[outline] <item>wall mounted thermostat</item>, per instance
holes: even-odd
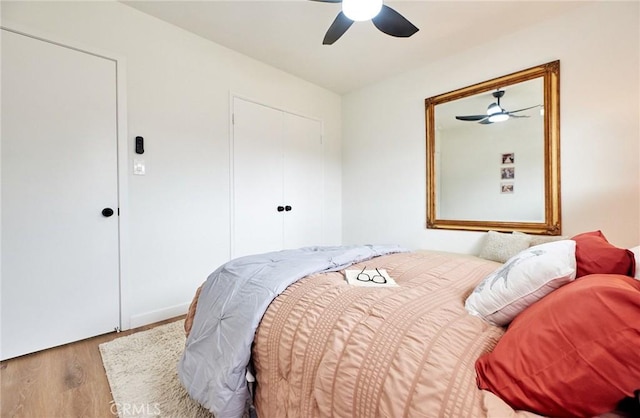
[[[144,138],[140,136],[137,136],[135,139],[135,152],[138,154],[143,154],[144,152]]]
[[[134,159],[133,163],[133,174],[136,175],[145,175],[145,161],[140,159]]]

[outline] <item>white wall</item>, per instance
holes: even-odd
[[[117,2],[8,2],[2,1],[2,25],[45,34],[52,39],[110,51],[126,59],[127,83],[129,159],[125,164],[133,166],[133,139],[139,135],[145,137],[146,176],[134,176],[129,172],[128,255],[128,267],[123,278],[123,327],[142,325],[184,312],[198,285],[220,264],[228,260],[230,248],[229,178],[230,94],[234,93],[280,108],[323,120],[326,163],[325,197],[328,203],[324,208],[325,244],[335,244],[341,242],[341,99],[338,95],[158,20]]]
[[[326,166],[325,207],[326,244],[356,242],[395,242],[414,248],[433,248],[474,253],[482,234],[473,232],[426,230],[424,98],[556,59],[561,59],[561,124],[563,232],[568,235],[599,228],[617,245],[631,246],[640,243],[639,175],[639,39],[638,4],[617,2],[587,6],[556,19],[377,84],[341,98],[335,94],[115,2],[1,2],[2,24],[36,31],[62,42],[67,41],[109,51],[126,58],[129,144],[129,168],[133,159],[133,137],[145,136],[147,176],[129,176],[128,265],[124,278],[124,326],[149,323],[183,311],[195,289],[229,254],[229,96],[234,93],[324,121]]]
[[[502,38],[349,94],[343,98],[343,239],[345,243],[362,242],[396,242],[411,248],[439,249],[470,253],[477,252],[483,232],[426,230],[426,193],[424,99],[499,76],[559,59],[561,92],[561,191],[563,234],[570,235],[599,228],[616,245],[629,247],[640,244],[640,129],[639,2],[603,2],[586,5],[567,14]]]

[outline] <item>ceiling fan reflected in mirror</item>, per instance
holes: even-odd
[[[396,37],[409,37],[416,33],[419,29],[400,14],[393,9],[383,4],[383,0],[311,0],[314,1],[332,3],[342,3],[342,9],[337,16],[329,28],[323,40],[323,45],[331,45],[339,39],[355,21],[362,21],[371,20],[376,27],[381,31],[389,35]]]
[[[489,124],[506,121],[510,118],[528,118],[528,115],[515,115],[515,113],[524,111],[539,107],[542,105],[537,105],[513,111],[508,111],[501,107],[500,100],[504,95],[506,91],[498,89],[491,94],[497,101],[490,104],[487,109],[486,114],[463,116],[456,116],[456,119],[463,121],[476,121],[481,124]]]

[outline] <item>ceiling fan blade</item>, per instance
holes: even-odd
[[[510,114],[527,110],[535,108],[540,107],[540,105],[537,105],[533,106],[517,110],[514,111],[510,111],[506,112],[506,113]]]
[[[481,124],[490,124],[495,123],[490,121],[489,120],[487,117],[486,119],[479,122]]]
[[[341,10],[332,24],[329,28],[323,40],[323,45],[331,45],[341,37],[353,23],[352,19],[347,18]]]
[[[393,9],[383,4],[382,8],[379,14],[372,19],[375,26],[381,31],[389,35],[397,37],[409,37],[416,33],[419,29],[400,14]]]
[[[509,114],[510,118],[530,118],[530,116],[528,115],[517,115]]]
[[[488,115],[471,115],[467,116],[456,116],[455,118],[462,121],[479,121],[483,119],[488,118]]]

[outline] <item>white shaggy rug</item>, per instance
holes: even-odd
[[[116,339],[99,346],[114,401],[112,412],[121,418],[130,417],[171,417],[212,418],[212,414],[190,398],[181,384],[177,374],[177,364],[184,347],[185,339],[183,325],[183,320],[178,321]]]

